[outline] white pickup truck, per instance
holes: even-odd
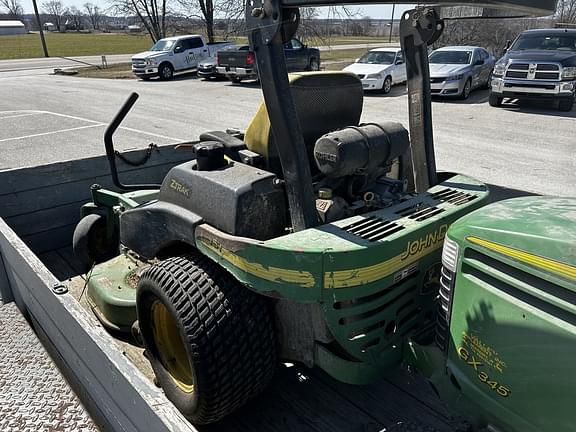
[[[217,51],[234,43],[226,42],[206,43],[203,37],[199,35],[184,35],[165,38],[158,41],[147,51],[136,54],[131,58],[132,62],[132,72],[143,80],[147,80],[153,77],[158,77],[162,80],[168,80],[172,79],[175,73],[193,70],[195,70],[200,62],[211,57],[215,57]]]

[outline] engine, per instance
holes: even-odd
[[[400,198],[406,192],[406,181],[399,178],[399,161],[408,151],[410,144],[407,130],[400,123],[387,122],[363,124],[357,127],[349,127],[323,135],[316,141],[314,149],[314,159],[320,173],[314,179],[314,188],[316,195],[316,205],[319,215],[323,222],[329,222],[357,214],[389,206]]]

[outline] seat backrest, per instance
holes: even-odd
[[[313,173],[317,171],[312,155],[314,146],[318,138],[327,133],[348,126],[357,126],[360,120],[363,104],[363,90],[361,82],[355,74],[344,72],[303,72],[289,74],[290,86],[298,118],[302,131]],[[267,169],[279,175],[282,175],[280,163],[265,104],[262,103],[246,131],[244,139],[248,149],[264,156],[267,162]]]

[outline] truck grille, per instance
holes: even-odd
[[[133,60],[132,63],[135,66],[144,66],[145,64],[145,60]]]
[[[560,81],[561,76],[560,65],[552,63],[511,63],[508,67],[506,74],[506,78],[530,80]]]

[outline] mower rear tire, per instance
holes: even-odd
[[[116,241],[110,241],[107,236],[107,226],[105,217],[98,214],[89,214],[81,219],[74,231],[73,236],[73,252],[79,263],[81,272],[86,273],[91,269],[93,265],[109,260],[118,254],[118,245]]]
[[[189,256],[173,257],[162,261],[146,270],[140,279],[137,291],[137,308],[140,330],[147,354],[158,381],[170,401],[194,424],[206,424],[218,421],[264,390],[273,376],[277,363],[277,349],[272,316],[265,298],[247,289],[234,279],[230,273],[208,258],[198,253]]]

